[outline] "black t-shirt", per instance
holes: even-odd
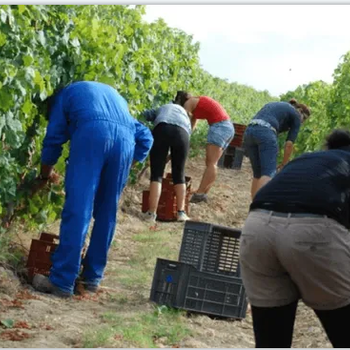
[[[309,213],[325,215],[337,221],[348,228],[350,228],[350,147],[340,149],[309,153],[303,155],[288,163],[274,178],[258,191],[249,209],[251,210],[258,208],[287,213]]]

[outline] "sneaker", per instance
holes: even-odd
[[[194,193],[191,198],[190,202],[193,203],[206,202],[208,202],[207,194],[202,194]]]
[[[143,218],[145,221],[155,223],[156,221],[157,215],[154,213],[148,211],[148,212],[142,214]]]
[[[68,292],[66,292],[62,290],[58,287],[53,284],[48,277],[40,274],[36,274],[33,278],[32,284],[34,288],[35,289],[40,292],[47,293],[54,295],[61,298],[68,298],[72,296],[72,294]]]
[[[177,214],[177,221],[182,222],[186,222],[184,221],[190,220],[190,219],[185,212],[186,211],[178,211]]]

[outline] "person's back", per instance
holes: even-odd
[[[275,176],[277,170],[280,169],[288,163],[294,147],[301,125],[310,115],[310,111],[308,107],[302,103],[298,103],[295,99],[291,99],[288,103],[284,102],[275,102],[267,103],[255,116],[250,122],[247,127],[244,134],[243,146],[250,161],[253,172],[253,179],[251,189],[251,197],[253,199],[257,191]],[[288,131],[284,147],[283,158],[281,164],[277,167],[277,157],[279,150],[277,134]]]
[[[86,81],[82,81],[71,84],[63,90],[63,108],[72,123],[83,120],[104,120],[114,122],[118,122],[118,124],[133,128],[133,119],[130,114],[128,108],[127,103],[123,97],[113,88],[109,85],[97,82]]]
[[[293,127],[299,130],[301,122],[300,117],[298,113],[294,107],[290,103],[284,102],[272,102],[266,104],[255,116],[252,120],[258,119],[263,120],[267,122],[279,133],[285,132]]]
[[[321,151],[306,153],[296,158],[290,162],[268,183],[257,192],[250,207],[251,210],[258,208],[263,208],[280,212],[305,212],[328,215],[344,222],[343,224],[349,226],[350,184],[350,146],[342,144],[337,145],[336,142],[343,142],[336,139],[338,131],[334,131],[331,135],[336,141],[330,138],[327,147],[330,147],[325,151]]]
[[[305,154],[292,161],[278,174],[268,183],[258,191],[251,205],[251,209],[260,208],[282,212],[299,212],[321,214],[331,217],[349,227],[350,181],[350,149],[339,149]]]
[[[189,134],[191,134],[191,126],[190,119],[185,109],[181,106],[173,103],[169,103],[161,106],[157,109],[152,109],[144,111],[143,114],[146,120],[153,122],[154,128],[161,123],[165,123],[169,124],[176,125],[184,129]]]
[[[221,104],[217,101],[207,96],[199,96],[197,105],[193,111],[193,117],[197,119],[206,119],[209,125],[223,121],[230,120],[230,118],[227,112]]]
[[[49,107],[50,121],[44,143],[42,159],[43,163],[51,165],[55,163],[60,155],[62,150],[62,146],[68,139],[79,138],[82,143],[84,138],[89,140],[96,139],[104,140],[113,139],[113,140],[122,139],[130,144],[130,148],[135,146],[135,135],[137,140],[137,133],[140,126],[136,119],[130,115],[126,100],[113,88],[109,85],[97,82],[85,81],[70,84],[61,90],[53,97],[49,103]]]

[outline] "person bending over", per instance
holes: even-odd
[[[299,103],[293,98],[289,103],[285,102],[272,102],[265,105],[250,122],[244,134],[243,144],[246,154],[249,158],[253,172],[253,179],[251,187],[251,197],[253,199],[257,191],[271,179],[276,174],[278,149],[278,141],[277,137],[279,133],[288,131],[284,151],[284,155],[282,163],[278,168],[280,169],[288,163],[293,150],[293,145],[298,135],[301,124],[310,116],[310,111],[306,105]]]
[[[178,221],[185,221],[189,219],[185,212],[186,185],[185,174],[185,168],[186,160],[188,155],[191,130],[191,125],[189,117],[185,109],[179,105],[170,103],[162,106],[157,109],[148,110],[143,113],[147,120],[153,122],[154,126],[153,132],[154,142],[150,154],[151,181],[150,185],[149,206],[149,210],[145,215],[145,219],[154,222],[156,219],[156,214],[161,193],[162,187],[162,180],[169,150],[171,155],[172,175],[178,211],[177,216]]]
[[[102,279],[107,260],[107,254],[115,232],[118,203],[123,189],[127,181],[133,160],[143,162],[149,153],[153,140],[150,130],[130,115],[127,103],[117,91],[108,85],[96,82],[83,81],[70,84],[53,96],[49,111],[49,122],[43,143],[41,173],[37,181],[43,185],[49,181],[53,173],[53,168],[62,152],[62,145],[70,140],[69,160],[66,168],[65,185],[65,202],[62,214],[58,247],[52,255],[52,266],[49,277],[38,274],[33,277],[33,287],[39,291],[50,293],[60,297],[69,297],[73,294],[76,281],[80,271],[82,250],[92,215],[94,220],[90,243],[82,264],[83,268],[79,279],[87,291],[96,292]]]
[[[240,263],[243,282],[251,306],[256,347],[280,348],[291,347],[296,312],[299,298],[312,309],[319,319],[333,347],[350,348],[350,340],[347,320],[350,316],[350,164],[350,133],[346,130],[335,130],[328,136],[325,151],[307,153],[291,161],[269,182],[258,191],[250,207],[250,212],[242,230],[240,249]]]
[[[215,100],[207,96],[193,96],[187,92],[183,91],[178,91],[174,102],[184,107],[187,112],[191,115],[192,130],[194,130],[199,119],[206,119],[210,127],[207,138],[206,155],[206,167],[199,187],[193,195],[191,199],[191,203],[198,203],[203,201],[207,201],[207,194],[214,183],[217,175],[217,164],[224,151],[234,137],[234,127],[226,110]]]

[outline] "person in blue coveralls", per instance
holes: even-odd
[[[65,202],[62,214],[59,245],[52,256],[52,266],[49,277],[38,274],[33,277],[33,287],[39,291],[53,294],[60,297],[68,297],[72,296],[82,263],[82,272],[78,279],[87,291],[96,292],[101,281],[107,261],[107,254],[115,232],[118,204],[123,189],[127,181],[133,161],[144,162],[153,144],[153,138],[150,130],[130,115],[127,102],[112,86],[96,82],[83,81],[70,84],[55,94],[48,112],[49,122],[43,143],[41,173],[37,181],[45,185],[53,173],[53,168],[62,152],[62,145],[70,139],[70,150],[65,179]],[[95,220],[88,249],[81,263],[81,253],[92,215]]]

